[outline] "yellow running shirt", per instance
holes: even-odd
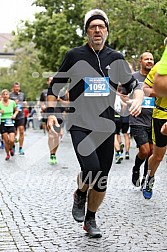
[[[166,109],[166,112],[159,109],[155,107],[153,110],[153,113],[152,117],[154,118],[163,119],[167,119],[167,98],[163,97],[156,97],[155,105],[156,105],[162,108]],[[160,61],[159,62],[158,61],[150,71],[147,76],[145,80],[145,83],[151,87],[153,87],[154,83],[154,78],[157,71],[159,67]]]
[[[165,49],[165,50],[161,58],[160,63],[157,70],[157,73],[161,75],[167,75],[167,45]]]

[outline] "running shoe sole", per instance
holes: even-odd
[[[93,220],[85,220],[83,228],[88,234],[90,238],[101,238],[102,236],[100,229],[97,227],[96,222],[95,220],[91,221]]]
[[[88,234],[90,238],[101,238],[102,236],[103,235],[99,233],[97,234],[91,235],[88,231],[85,225],[84,224],[83,228],[87,233]]]
[[[147,189],[143,189],[143,195],[145,199],[151,199],[153,194],[153,191],[152,190],[150,191],[145,190]]]
[[[120,157],[116,157],[116,162],[114,163],[119,164],[122,162],[123,158],[122,156],[118,156]]]

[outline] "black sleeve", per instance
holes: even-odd
[[[131,70],[129,66],[129,64],[124,58],[120,59],[122,58],[115,60],[112,64],[111,70],[110,73],[110,77],[112,82],[121,85],[121,93],[126,95],[130,93],[135,89],[141,89],[141,88],[138,81],[136,80],[132,74]]]
[[[142,89],[141,83],[139,83],[139,81],[132,76],[131,80],[127,83],[123,85],[122,85],[121,89],[121,93],[126,95],[134,91],[134,90],[141,89]]]
[[[56,97],[58,96],[59,92],[67,83],[70,77],[69,75],[68,77],[68,72],[71,67],[72,67],[72,58],[71,51],[68,51],[59,69],[59,71],[53,78],[48,89],[48,91],[47,95],[54,95]]]

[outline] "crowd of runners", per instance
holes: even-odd
[[[107,180],[113,160],[119,165],[124,160],[134,159],[134,164],[132,168],[132,182],[135,187],[141,187],[142,192],[145,199],[151,199],[153,192],[153,187],[155,179],[155,173],[166,152],[167,140],[167,135],[165,130],[167,117],[167,98],[158,96],[153,87],[154,83],[154,78],[161,64],[161,61],[154,65],[154,58],[152,53],[147,51],[143,52],[139,58],[139,69],[136,71],[131,70],[121,53],[110,48],[105,45],[109,30],[109,23],[107,15],[100,9],[90,10],[85,16],[84,25],[88,41],[84,46],[78,47],[71,50],[67,53],[61,66],[59,72],[67,73],[64,78],[60,73],[52,77],[48,76],[47,85],[46,90],[41,90],[41,94],[39,104],[41,119],[40,127],[44,133],[48,133],[48,145],[49,161],[51,165],[56,165],[58,161],[56,155],[60,139],[63,135],[65,116],[69,113],[67,130],[71,135],[72,142],[81,170],[77,178],[77,182],[78,186],[74,193],[74,200],[72,210],[73,218],[78,222],[84,222],[84,230],[92,237],[98,238],[102,236],[101,232],[96,223],[96,213],[105,196],[107,188]],[[12,87],[12,91],[5,89],[1,91],[0,111],[1,117],[1,147],[6,154],[5,160],[9,161],[16,153],[15,142],[18,141],[19,149],[19,155],[26,155],[24,148],[24,134],[32,119],[32,127],[34,127],[33,118],[33,113],[36,113],[35,109],[29,110],[25,95],[21,90],[21,86],[19,82],[15,82]],[[138,150],[136,157],[130,150],[132,137]],[[68,88],[63,90],[63,85],[67,84],[70,78],[72,81]],[[140,167],[144,163],[144,173],[141,175]],[[75,108],[75,112],[71,114],[72,104]],[[91,172],[91,183],[89,180]],[[56,85],[62,83],[62,86]]]

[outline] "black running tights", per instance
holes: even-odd
[[[90,184],[95,180],[96,181],[93,187],[96,191],[102,192],[106,191],[108,174],[110,170],[112,163],[114,151],[114,136],[113,134],[109,136],[109,134],[104,132],[98,132],[94,133],[93,137],[90,137],[90,131],[72,130],[71,132],[70,130],[73,145],[77,158],[81,168],[81,179],[83,183],[91,185]],[[104,135],[105,142],[104,140],[96,149],[96,143],[99,136],[102,139]],[[85,142],[84,149],[80,150],[78,147],[84,138],[87,138]],[[85,155],[84,150],[86,151],[90,149],[94,149],[91,154]]]

